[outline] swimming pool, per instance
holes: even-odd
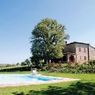
[[[35,76],[31,74],[0,74],[0,87],[5,86],[15,86],[24,85],[37,84],[50,83],[54,83],[64,81],[71,81],[76,79],[65,78],[57,77],[47,76],[39,75],[35,75]]]

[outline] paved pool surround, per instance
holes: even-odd
[[[39,75],[35,75],[35,76],[31,74],[0,74],[0,87],[15,86],[31,85],[33,85],[45,84],[54,83],[65,82],[74,81],[78,81],[79,79],[68,78],[58,77],[49,76]]]

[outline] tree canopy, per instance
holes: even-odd
[[[42,21],[38,23],[35,27],[32,32],[32,41],[31,39],[32,46],[31,51],[34,59],[35,57],[36,61],[43,60],[44,60],[45,63],[49,61],[50,59],[57,58],[61,58],[63,56],[63,52],[62,52],[64,48],[65,42],[64,44],[65,35],[64,31],[65,29],[63,25],[58,23],[57,21],[52,19],[47,18],[42,20],[40,20]]]

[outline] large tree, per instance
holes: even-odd
[[[57,58],[61,58],[63,56],[63,52],[62,51],[64,48],[64,42],[65,36],[64,29],[65,29],[63,25],[58,23],[57,21],[52,19],[47,18],[45,19],[44,19],[36,25],[32,32],[32,39],[31,43],[32,41],[32,46],[31,51],[34,59],[39,62],[39,60],[44,60],[45,63],[48,63],[50,59]]]

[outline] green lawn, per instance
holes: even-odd
[[[52,73],[44,72],[40,72],[41,74],[46,75],[61,77],[76,78],[81,79],[79,83],[75,82],[77,81],[73,82],[66,82],[51,84],[34,85],[27,86],[13,87],[8,87],[0,88],[0,95],[26,95],[26,93],[28,93],[27,95],[70,95],[68,94],[72,95],[75,94],[76,95],[89,95],[91,94],[89,94],[91,90],[93,92],[91,92],[92,94],[91,95],[95,95],[95,94],[92,93],[95,93],[95,74],[74,74],[58,73]],[[32,73],[30,72],[12,72],[11,74],[17,73],[21,74],[24,73],[22,74]],[[76,93],[78,92],[72,92],[73,94],[69,94],[72,93],[69,91],[76,91],[78,90],[81,92]],[[79,93],[83,93],[84,94],[77,94]],[[64,91],[65,89],[65,94],[63,93]],[[83,85],[84,87],[82,90]],[[73,86],[70,85],[74,84],[73,85]],[[17,94],[18,92],[20,94]],[[91,88],[86,88],[89,87]],[[3,74],[5,74],[4,72]],[[75,88],[76,90],[74,90]],[[32,93],[31,91],[32,89]],[[16,91],[17,93],[15,93]],[[83,91],[84,89],[84,92]]]

